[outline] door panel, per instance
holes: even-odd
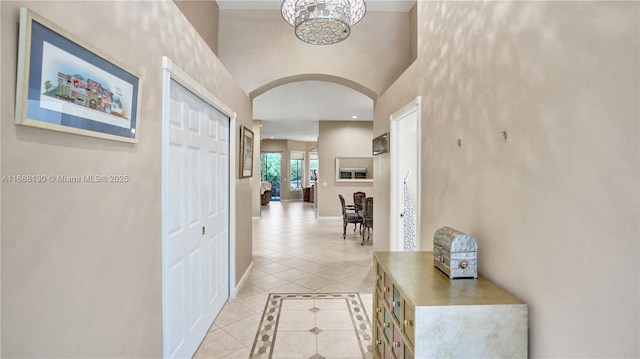
[[[163,180],[167,182],[163,196],[165,231],[163,280],[164,342],[164,356],[175,357],[192,357],[207,331],[229,296],[229,196],[229,118],[176,82],[171,80],[168,117],[166,126],[168,141],[165,145],[167,149],[163,158],[166,168]]]
[[[200,155],[200,148],[191,146],[189,148],[189,177],[185,179],[189,183],[189,187],[187,190],[189,206],[188,214],[189,218],[188,225],[192,227],[200,224],[201,205],[200,203],[201,195],[200,191],[201,189],[201,170],[200,166],[201,162]]]
[[[208,182],[208,186],[207,191],[210,195],[206,199],[206,215],[210,218],[215,217],[218,212],[218,205],[219,191],[217,188],[218,182],[211,180]],[[207,159],[208,163],[207,170],[208,170],[207,177],[211,178],[215,176],[215,171],[218,167],[218,154],[210,151]]]
[[[208,261],[207,277],[211,279],[206,282],[207,293],[207,304],[212,305],[216,299],[218,294],[219,280],[217,273],[217,265],[216,265],[218,250],[218,235],[209,238],[207,245],[208,257],[215,259]]]
[[[207,270],[207,283],[205,288],[210,288],[206,302],[208,306],[207,311],[215,316],[221,309],[228,297],[229,288],[228,271],[229,264],[228,235],[229,218],[228,181],[229,176],[228,143],[222,140],[229,137],[226,133],[229,129],[227,117],[222,122],[221,114],[209,107],[203,114],[206,127],[206,136],[202,136],[206,146],[207,156],[205,169],[207,180],[205,184],[206,200],[203,212],[206,223],[206,238],[208,251],[209,270]]]
[[[200,248],[198,247],[192,251],[189,255],[190,272],[188,288],[190,289],[190,293],[189,297],[191,301],[189,306],[190,312],[190,329],[194,330],[202,319],[202,302],[201,304],[202,290],[201,282],[202,276],[202,257]]]
[[[168,184],[169,189],[168,198],[168,202],[174,204],[179,204],[183,202],[183,194],[181,190],[181,186],[183,167],[181,166],[177,166],[169,173]],[[182,214],[181,205],[173,205],[168,208],[169,235],[173,235],[183,230],[182,224]],[[169,157],[168,161],[171,163],[181,163],[183,145],[174,143],[170,145],[168,153]]]
[[[421,98],[419,98],[393,114],[390,128],[391,156],[391,196],[390,201],[391,229],[391,238],[390,249],[398,251],[410,251],[419,250],[420,244],[417,240],[420,232],[420,170],[421,166],[420,157],[421,116],[420,111]]]
[[[229,201],[229,190],[228,192],[229,185],[229,181],[228,177],[227,177],[220,179],[222,184],[218,189],[219,193],[217,198],[219,198],[218,205],[218,210],[226,213],[226,217],[228,222],[229,215],[228,211]],[[219,155],[219,172],[229,172],[229,157],[228,153],[224,153]]]
[[[171,326],[175,332],[185,332],[185,320],[186,316],[184,312],[185,304],[184,305],[185,295],[184,297],[185,289],[181,284],[184,283],[184,264],[182,260],[173,265],[170,269],[169,277],[170,282],[175,283],[175,287],[171,294],[169,301],[176,308],[171,313],[169,320],[165,325]],[[169,337],[169,347],[173,349],[169,356],[174,357],[175,353],[184,345],[184,336],[174,335]]]

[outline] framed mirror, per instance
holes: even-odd
[[[336,157],[335,163],[336,167],[335,168],[336,182],[373,182],[373,157]]]

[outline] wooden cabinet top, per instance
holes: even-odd
[[[525,304],[515,297],[490,281],[480,276],[476,279],[450,279],[433,265],[433,252],[419,251],[421,252],[374,252],[374,257],[399,288],[406,300],[411,302],[415,306],[445,306],[468,305],[510,305]]]

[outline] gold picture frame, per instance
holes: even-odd
[[[15,124],[107,139],[134,143],[138,141],[137,131],[138,123],[138,109],[140,93],[140,77],[120,63],[104,54],[88,43],[82,41],[60,27],[26,8],[20,8],[20,27],[17,80],[16,113]]]
[[[243,178],[252,177],[253,173],[253,159],[254,137],[254,133],[246,127],[242,125],[241,132],[241,141],[240,164],[240,177]]]

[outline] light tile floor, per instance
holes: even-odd
[[[312,203],[300,202],[272,202],[262,208],[262,219],[253,219],[253,266],[236,298],[228,301],[209,330],[194,358],[221,358],[244,359],[249,357],[256,333],[269,293],[335,293],[358,292],[370,319],[373,284],[372,273],[372,246],[370,241],[361,246],[361,238],[358,231],[353,232],[353,225],[348,225],[346,241],[342,237],[342,220],[317,220]],[[340,356],[359,351],[358,343],[347,336],[338,336],[334,338],[322,338],[340,350]],[[299,336],[309,335],[291,330],[278,334],[274,354],[275,359],[281,345],[286,346],[288,340],[292,344],[300,340]],[[333,324],[340,328],[344,317],[323,317],[329,327]],[[286,323],[293,326],[297,323]]]
[[[306,358],[313,359],[336,358],[371,358],[371,331],[369,317],[363,314],[365,309],[359,293],[316,293],[284,294],[272,293],[269,297],[265,313],[260,324],[259,338],[252,350],[251,359],[282,358]]]

